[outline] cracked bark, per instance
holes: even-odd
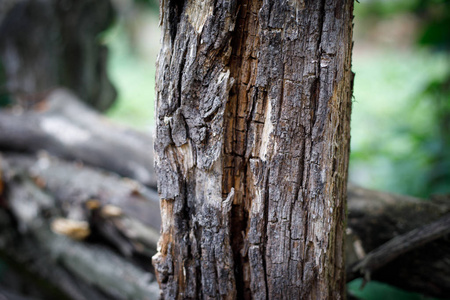
[[[351,94],[352,1],[302,1],[298,0],[270,1],[189,1],[161,0],[162,47],[158,61],[157,86],[157,128],[155,150],[163,222],[158,254],[153,259],[164,299],[217,299],[338,299],[343,298],[345,285],[343,251]]]

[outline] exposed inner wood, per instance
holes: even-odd
[[[257,56],[259,44],[258,32],[259,28],[258,12],[262,5],[262,1],[241,1],[234,32],[231,42],[232,52],[230,62],[230,76],[235,79],[234,85],[230,92],[225,112],[224,160],[223,179],[223,196],[226,197],[233,187],[235,191],[234,202],[232,208],[230,233],[236,272],[235,272],[237,295],[239,299],[250,299],[252,294],[250,285],[251,281],[249,276],[240,270],[251,271],[247,254],[247,249],[242,248],[248,248],[247,233],[250,207],[254,194],[252,187],[255,183],[247,175],[249,166],[247,148],[247,138],[249,126],[257,123],[262,130],[264,123],[262,111],[253,116],[254,100],[258,100],[257,94],[258,90],[255,85],[257,65],[258,61]],[[265,260],[263,259],[259,268],[264,268]],[[266,102],[266,96],[259,99]],[[261,290],[265,297],[266,290]],[[265,277],[260,279],[265,281]]]

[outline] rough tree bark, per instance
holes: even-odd
[[[352,1],[253,0],[239,1],[186,1],[162,0],[161,4],[162,46],[158,62],[157,87],[157,128],[155,150],[162,216],[162,233],[158,253],[153,259],[163,298],[170,299],[343,299],[345,283],[343,253],[351,96]]]

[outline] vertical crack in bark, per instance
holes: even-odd
[[[168,0],[169,2],[169,16],[170,30],[170,34],[172,42],[173,43],[175,39],[177,31],[177,29],[183,9],[184,4],[184,0]]]
[[[311,128],[313,127],[316,121],[316,117],[317,113],[318,105],[320,90],[320,73],[318,77],[318,78],[314,80],[313,84],[312,84],[310,92],[311,96]],[[319,62],[320,64],[320,59]]]
[[[317,47],[316,47],[318,55],[317,72],[317,77],[312,86],[313,92],[314,93],[311,98],[311,101],[313,105],[313,110],[312,127],[315,127],[316,117],[318,113],[320,97],[321,81],[321,73],[322,49],[321,45],[322,41],[322,37],[324,29],[325,23],[324,24],[325,16],[325,4],[326,0],[321,0],[320,2],[318,28],[319,26],[319,32],[318,36],[319,36],[317,43]]]
[[[326,11],[325,10],[325,4],[326,0],[321,0],[320,2],[319,15],[319,22],[318,20],[319,28],[319,32],[318,36],[319,36],[317,43],[317,50],[319,55],[318,66],[318,71],[319,87],[320,89],[320,70],[321,66],[322,50],[321,44],[322,42],[322,36],[324,31],[325,21],[324,23]]]
[[[268,274],[266,252],[266,247],[268,240],[267,230],[268,226],[268,218],[269,212],[268,208],[269,198],[269,186],[270,170],[268,167],[265,176],[264,190],[266,191],[264,197],[265,206],[264,207],[263,232],[263,236],[262,241],[263,243],[261,248],[263,255],[262,260],[264,275],[265,293],[265,299],[270,299],[269,296]]]
[[[309,24],[319,29],[314,55],[317,55],[317,65],[315,68],[315,77],[312,82],[310,88],[310,98],[305,100],[310,103],[311,120],[309,124],[309,136],[305,135],[304,141],[309,140],[309,155],[303,156],[304,166],[309,165],[306,169],[302,170],[302,173],[308,172],[310,173],[315,171],[313,168],[317,162],[314,160],[315,154],[313,153],[316,144],[323,137],[319,134],[315,136],[314,131],[318,114],[322,119],[327,114],[320,111],[321,69],[321,63],[322,51],[321,46],[325,15],[325,4],[326,0],[321,0],[318,4],[318,17],[317,24]],[[302,298],[311,293],[310,289],[312,288],[314,279],[309,271],[311,264],[311,255],[315,255],[310,251],[314,244],[310,241],[315,238],[309,236],[311,221],[315,217],[311,217],[311,207],[312,201],[318,201],[321,199],[313,195],[317,191],[306,191],[312,187],[308,183],[311,179],[308,173],[302,176],[305,178],[302,199],[303,197],[303,223],[304,227],[303,234],[303,244],[304,250],[302,254],[303,258],[301,278],[302,284],[301,292]]]
[[[256,99],[255,95],[254,76],[257,66],[256,54],[258,22],[257,15],[261,2],[260,0],[247,0],[241,1],[234,32],[231,43],[232,47],[230,66],[230,77],[235,78],[235,84],[231,91],[225,114],[226,118],[226,131],[224,145],[224,153],[225,159],[223,183],[223,195],[228,193],[233,186],[236,190],[231,217],[231,236],[233,253],[235,265],[235,274],[238,299],[247,299],[251,298],[249,273],[249,269],[246,245],[248,245],[247,232],[250,206],[253,195],[250,195],[249,186],[255,183],[248,183],[247,148],[248,132]]]

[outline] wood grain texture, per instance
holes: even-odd
[[[163,297],[167,299],[341,299],[344,294],[344,263],[343,252],[351,93],[352,1],[163,1],[161,3],[162,47],[158,61],[157,86],[157,127],[155,151],[163,223],[159,253],[153,258]]]

